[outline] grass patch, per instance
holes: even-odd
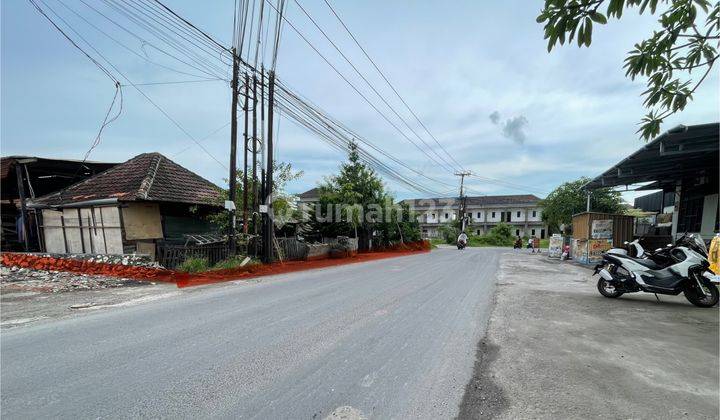
[[[218,270],[233,269],[243,267],[242,263],[247,256],[241,255],[237,256],[231,257],[220,261],[215,264],[212,268],[212,270]],[[257,259],[252,259],[252,257],[244,267],[245,267],[262,263]]]
[[[220,261],[215,264],[212,268],[213,270],[217,270],[232,269],[241,267],[242,262],[245,258],[245,256],[235,256]]]
[[[437,248],[437,246],[442,244],[446,244],[446,242],[444,239],[440,238],[434,238],[430,239],[431,248]]]
[[[207,259],[201,258],[187,258],[178,268],[178,270],[190,273],[196,273],[209,270],[209,263]]]

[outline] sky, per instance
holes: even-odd
[[[521,0],[494,2],[460,1],[334,1],[330,3],[410,107],[449,154],[466,169],[487,179],[469,178],[470,194],[535,194],[542,197],[561,183],[585,176],[594,177],[644,145],[635,132],[644,113],[641,96],[646,81],[626,79],[622,66],[628,50],[658,27],[655,17],[631,12],[603,27],[596,25],[591,48],[564,46],[547,53],[542,26],[534,21],[542,5]],[[43,18],[27,0],[8,0],[1,3],[0,150],[2,154],[82,159],[95,138],[115,92],[112,82]],[[157,151],[219,185],[226,185],[229,150],[230,89],[226,80],[141,87],[142,91],[193,137],[200,140],[208,155],[131,85],[123,88],[123,110],[118,119],[106,127],[88,160],[121,162],[143,152]],[[456,194],[460,179],[428,158],[382,118],[287,25],[283,29],[277,61],[277,74],[285,83],[338,120],[418,172],[443,182],[432,187],[441,194]],[[185,81],[193,78],[150,63],[136,53],[157,55],[94,14],[79,0],[43,0],[52,8],[63,13],[78,31],[134,83]],[[304,172],[303,176],[286,187],[295,194],[311,188],[336,171],[346,157],[280,114],[276,158]],[[425,134],[321,0],[304,0],[301,4],[360,71],[419,135]],[[167,5],[225,45],[231,45],[234,1],[166,0]],[[287,0],[287,19],[356,86],[400,126],[404,127],[344,61],[293,1]],[[684,111],[668,118],[662,129],[718,121],[719,73],[713,72]],[[80,12],[99,28],[125,42],[135,54],[123,48],[72,15],[63,5]],[[400,199],[428,197],[386,177],[386,187]],[[415,173],[404,171],[409,178],[431,185]],[[442,154],[434,141],[425,135],[424,140]],[[623,194],[630,201],[638,192]]]

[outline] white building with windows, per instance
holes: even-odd
[[[540,198],[533,195],[504,195],[500,196],[488,196],[466,197],[466,212],[469,222],[465,232],[479,236],[485,234],[494,226],[500,223],[505,223],[512,227],[514,235],[522,237],[533,237],[544,238],[548,235],[547,227],[542,221],[542,209],[540,205]],[[421,226],[423,238],[433,238],[439,236],[439,228],[442,224],[451,222],[457,219],[459,210],[459,200],[455,198],[432,198],[428,199],[410,199],[404,201],[417,216]]]

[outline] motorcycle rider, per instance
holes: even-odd
[[[457,240],[457,242],[458,244],[463,246],[463,247],[467,245],[468,237],[467,235],[463,230],[458,237]]]

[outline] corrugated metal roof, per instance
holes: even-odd
[[[610,187],[657,181],[657,187],[661,188],[665,185],[675,185],[676,182],[688,177],[709,176],[718,178],[720,140],[720,123],[707,124],[688,126],[679,126],[667,131],[586,184],[583,188],[590,190],[605,187]]]

